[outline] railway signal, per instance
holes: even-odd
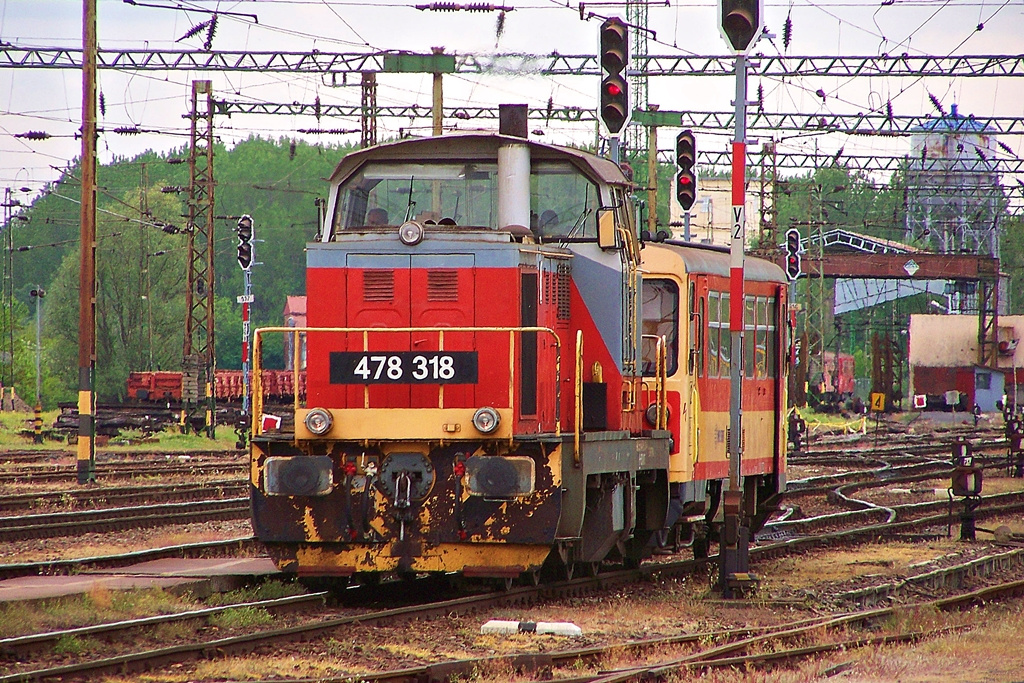
[[[679,133],[676,138],[676,163],[677,167],[676,180],[676,198],[682,208],[688,212],[695,202],[697,185],[694,165],[696,156],[695,139],[693,132],[688,129]]]
[[[786,263],[785,267],[786,273],[789,279],[794,281],[798,279],[802,272],[800,251],[801,247],[801,239],[799,231],[793,227],[786,231]]]
[[[237,254],[237,259],[240,266],[243,270],[250,270],[253,259],[253,223],[252,218],[248,215],[243,215],[238,221],[236,230],[238,239]]]
[[[600,30],[600,49],[599,54],[602,73],[600,100],[600,117],[612,135],[619,133],[629,120],[631,115],[629,104],[628,84],[625,78],[625,68],[629,61],[628,26],[618,17],[611,17],[602,23]]]
[[[756,40],[764,27],[763,10],[764,0],[719,0],[719,25],[723,36],[736,52],[744,53]]]

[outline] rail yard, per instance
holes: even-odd
[[[0,0],[0,682],[679,683],[683,682],[1024,683],[1024,328],[1024,47],[1019,4],[963,0],[773,3],[763,0],[477,3],[335,0],[190,0],[178,3],[82,0],[80,17],[55,0]]]
[[[1024,480],[1008,476],[1007,445],[1000,430],[963,427],[906,434],[892,421],[881,444],[873,434],[824,436],[812,432],[801,453],[790,455],[790,492],[751,547],[751,570],[763,578],[756,589],[738,601],[723,601],[715,590],[715,546],[709,559],[694,558],[691,547],[661,547],[652,560],[634,569],[608,562],[574,578],[502,585],[450,575],[391,578],[321,593],[288,580],[268,563],[258,572],[211,587],[192,578],[181,589],[145,587],[123,592],[102,587],[99,578],[121,574],[158,577],[189,574],[188,565],[261,557],[262,549],[251,535],[247,507],[216,521],[204,507],[205,498],[226,501],[245,481],[240,452],[198,453],[167,475],[167,462],[184,460],[186,453],[114,455],[101,461],[114,478],[83,497],[72,480],[37,479],[72,459],[70,452],[16,453],[5,463],[0,502],[4,555],[0,569],[5,629],[0,642],[6,672],[0,680],[194,680],[253,679],[398,681],[669,680],[803,680],[855,674],[859,680],[961,680],[941,652],[983,647],[979,640],[1004,638],[998,624],[1021,623],[1017,597],[1024,589]],[[954,470],[945,451],[967,440],[985,474],[985,491],[976,509],[976,541],[960,541],[962,505],[946,496]],[[4,584],[35,575],[93,577],[75,594],[23,603]],[[580,637],[534,633],[480,634],[480,626],[493,619],[527,623],[571,623],[583,629]],[[975,680],[1004,680],[1022,660],[1008,653],[994,662],[972,661]],[[149,521],[118,526],[103,517],[124,511],[128,491],[132,509]],[[917,678],[907,676],[905,661],[922,668]],[[182,519],[165,512],[169,504],[182,509]],[[98,513],[91,521],[75,519],[79,512]]]

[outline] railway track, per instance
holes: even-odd
[[[16,516],[0,518],[0,542],[37,538],[45,538],[84,533],[104,533],[117,530],[129,530],[148,527],[216,520],[245,519],[250,513],[248,496],[218,500],[207,500],[128,507]]]
[[[158,559],[221,556],[228,556],[240,554],[251,554],[257,551],[259,546],[253,537],[247,536],[221,540],[181,544],[107,555],[5,564],[0,564],[0,580],[24,576],[55,575],[78,573],[95,570],[119,568],[134,564]]]
[[[179,502],[209,498],[215,495],[219,497],[239,497],[247,492],[247,483],[238,479],[223,479],[192,484],[166,484],[78,489],[71,490],[0,495],[0,511],[5,512],[51,507],[89,507],[94,508],[105,505],[125,505],[130,503]]]
[[[130,479],[142,476],[154,476],[178,474],[201,475],[211,475],[246,472],[248,467],[248,462],[217,462],[213,463],[198,463],[167,465],[128,464],[110,465],[97,465],[96,470],[96,478],[104,481]],[[39,467],[0,472],[0,483],[61,482],[77,483],[77,466],[61,466],[54,467]]]
[[[888,619],[913,608],[947,610],[1024,593],[1024,581],[1015,580],[947,598],[920,603],[862,610],[833,617],[807,619],[776,627],[690,633],[553,652],[448,661],[379,672],[360,672],[355,678],[366,683],[444,681],[470,676],[480,667],[509,667],[518,670],[543,670],[599,662],[615,652],[627,650],[641,657],[655,656],[669,645],[691,644],[701,649],[686,657],[581,677],[559,679],[593,683],[618,683],[664,677],[673,671],[698,667],[732,666],[745,663],[762,663],[887,642],[902,642],[933,636],[938,632],[910,631],[882,636],[872,635],[813,646],[780,648],[775,645],[801,641],[810,634]],[[118,673],[124,675],[205,657],[235,655],[290,642],[326,637],[342,628],[387,626],[414,619],[431,619],[611,589],[637,580],[637,572],[651,576],[665,573],[666,566],[616,572],[539,587],[523,588],[421,604],[320,619],[282,628],[155,649],[0,676],[0,683],[36,681],[52,678]],[[183,619],[200,618],[206,611],[161,617],[9,639],[0,641],[0,652],[14,657],[28,649],[40,647],[73,633],[92,634],[122,632]],[[946,569],[944,574],[977,572],[977,563]],[[319,594],[281,604],[313,605],[323,597]],[[1020,562],[1024,561],[1024,549],[1010,552]]]

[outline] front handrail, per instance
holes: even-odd
[[[561,340],[552,328],[534,326],[518,327],[393,327],[386,328],[372,327],[292,327],[274,326],[255,329],[252,350],[252,396],[253,434],[257,436],[263,433],[262,420],[263,395],[262,386],[262,353],[263,335],[275,333],[295,334],[293,370],[294,407],[296,414],[300,407],[299,392],[299,334],[306,333],[308,342],[309,333],[332,333],[361,334],[363,339],[363,352],[369,351],[369,333],[412,333],[416,332],[439,333],[439,350],[443,351],[444,334],[454,332],[480,333],[484,332],[509,333],[509,407],[514,407],[515,385],[515,334],[520,333],[545,333],[553,339],[555,356],[555,435],[561,437]],[[369,408],[369,384],[364,384],[364,407]],[[439,407],[443,409],[443,383],[439,392]]]
[[[654,390],[657,414],[655,428],[660,429],[666,429],[668,423],[667,390],[667,340],[665,335],[644,334],[641,338],[656,340]]]
[[[573,456],[575,467],[581,467],[581,455],[580,443],[583,420],[583,403],[582,399],[583,393],[583,335],[582,330],[577,330],[576,339],[575,377],[574,388],[574,447]]]

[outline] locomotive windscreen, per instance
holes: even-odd
[[[494,163],[392,163],[370,162],[339,187],[333,219],[334,231],[372,229],[383,226],[394,227],[409,219],[445,225],[497,229],[498,168]],[[597,235],[593,218],[600,203],[596,186],[571,164],[556,162],[533,162],[531,169],[531,229],[538,234],[550,237],[580,237]]]

